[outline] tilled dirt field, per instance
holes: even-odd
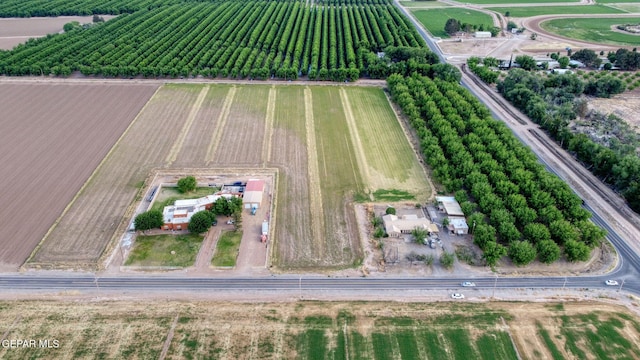
[[[0,218],[5,219],[1,236],[3,245],[0,251],[0,270],[14,269],[25,261],[34,248],[129,124],[156,89],[157,85],[15,84],[3,82],[0,86],[0,161],[2,167],[0,202]]]

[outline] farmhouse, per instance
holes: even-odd
[[[217,199],[222,198],[230,199],[238,195],[232,193],[224,192],[218,192],[218,193],[195,199],[179,200],[175,201],[174,205],[164,207],[163,214],[164,223],[163,228],[165,230],[185,230],[190,222],[192,216],[197,212],[210,209]]]
[[[391,237],[399,237],[403,234],[410,234],[415,228],[419,228],[429,232],[434,228],[429,225],[432,225],[429,220],[423,217],[419,217],[415,214],[410,214],[399,216],[388,214],[382,217],[386,233]]]
[[[263,193],[265,184],[264,180],[256,179],[248,179],[244,192],[243,199],[243,205],[245,209],[256,209],[260,207],[263,196]]]

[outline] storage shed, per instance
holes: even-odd
[[[249,179],[246,185],[243,197],[243,205],[245,209],[259,208],[262,200],[265,184],[264,180],[258,179]]]

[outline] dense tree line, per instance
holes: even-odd
[[[525,265],[537,258],[543,263],[556,262],[564,249],[564,256],[570,261],[585,261],[589,256],[592,248],[599,244],[606,233],[589,221],[590,213],[581,207],[581,201],[563,181],[546,171],[532,152],[521,144],[504,124],[491,118],[489,111],[474,97],[456,83],[437,78],[433,79],[415,74],[409,77],[394,74],[387,79],[392,98],[401,108],[418,135],[423,153],[437,180],[443,184],[448,192],[454,192],[466,216],[476,244],[483,250],[485,259],[492,267],[503,255],[508,255],[516,265]]]
[[[425,47],[424,41],[397,8],[385,1],[340,1],[310,5],[305,2],[292,0],[274,1],[188,1],[153,1],[130,3],[135,9],[112,20],[89,27],[70,27],[68,33],[51,35],[38,39],[32,39],[10,51],[0,51],[0,73],[8,75],[53,75],[66,76],[77,70],[87,75],[111,77],[167,77],[192,76],[266,79],[272,77],[291,80],[306,75],[312,80],[331,80],[336,81],[355,80],[368,73],[368,64],[375,67],[373,73],[386,78],[390,70],[380,70],[391,67],[392,72],[403,71],[404,63],[393,68],[391,62],[384,63],[367,61],[371,56],[390,48],[428,54],[417,54],[428,64],[433,63],[435,58]],[[54,9],[57,2],[45,7]]]
[[[581,103],[576,101],[577,96],[585,92],[597,92],[599,88],[606,86],[616,86],[613,78],[606,76],[594,81],[590,81],[585,85],[576,75],[555,75],[544,79],[538,75],[519,69],[512,69],[503,81],[498,84],[498,89],[504,97],[521,110],[533,121],[540,125],[544,130],[564,148],[573,153],[593,173],[622,194],[634,211],[640,212],[640,159],[634,149],[629,149],[623,146],[612,148],[598,143],[585,134],[578,134],[571,131],[568,124],[576,118],[576,108]]]

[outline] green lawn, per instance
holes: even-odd
[[[419,10],[412,10],[414,15],[432,35],[437,37],[448,38],[449,36],[444,30],[447,19],[454,18],[464,23],[478,25],[493,26],[493,20],[489,15],[476,11],[459,8],[437,8],[439,9]]]
[[[636,35],[626,34],[615,32],[610,30],[612,25],[627,23],[636,23],[640,22],[640,17],[634,18],[597,18],[599,19],[583,18],[556,19],[543,22],[541,25],[545,30],[571,38],[600,43],[625,46],[637,46],[640,42],[640,37]]]
[[[612,4],[608,6],[610,6],[631,13],[640,13],[640,2],[635,2],[637,3],[630,3]]]
[[[518,18],[530,17],[540,15],[563,14],[608,14],[625,13],[625,11],[602,5],[586,5],[584,6],[545,6],[517,7],[492,7],[487,9],[503,14],[509,11],[511,17],[520,17]],[[591,21],[594,19],[588,19]]]
[[[161,235],[137,236],[134,247],[125,264],[133,266],[157,266],[180,267],[188,267],[193,265],[203,240],[202,236],[195,234],[178,235],[162,234]],[[173,250],[176,254],[170,254]]]
[[[232,267],[236,265],[236,262],[242,237],[242,231],[224,231],[221,235],[217,243],[215,252],[211,262],[213,266]]]

